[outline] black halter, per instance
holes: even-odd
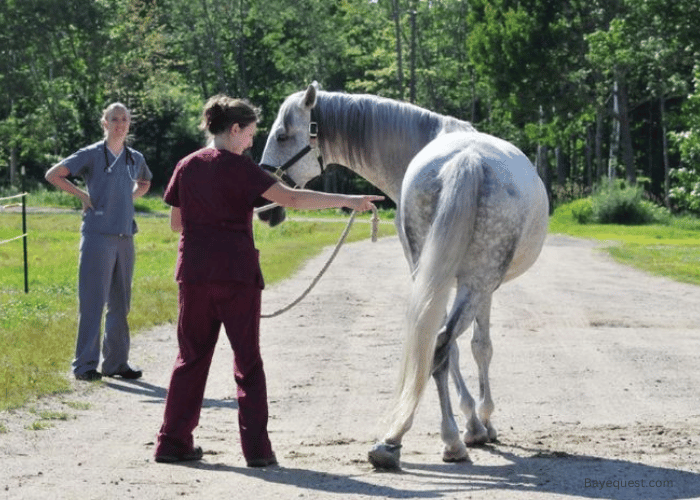
[[[303,148],[289,160],[279,167],[270,166],[272,165],[261,164],[260,167],[269,172],[275,177],[289,186],[293,188],[297,188],[297,183],[285,172],[303,157],[311,151],[313,148],[310,143]],[[309,136],[310,142],[316,141],[318,138],[318,122],[313,120],[313,109],[312,111],[312,120],[309,125]],[[324,170],[322,158],[319,155],[318,159],[321,170],[321,174],[323,174]]]

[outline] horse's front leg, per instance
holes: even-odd
[[[487,431],[488,440],[495,441],[497,437],[497,433],[491,422],[491,416],[495,408],[491,394],[488,371],[493,352],[492,343],[490,337],[490,328],[491,294],[481,304],[478,310],[473,330],[473,335],[471,343],[472,352],[478,368],[479,388],[480,396],[477,411],[479,419]],[[468,426],[465,436],[465,443],[470,444],[479,444],[485,442],[479,434],[474,435]]]

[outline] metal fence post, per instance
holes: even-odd
[[[27,193],[25,189],[25,179],[26,173],[25,166],[21,166],[21,190],[24,195],[22,198],[22,225],[23,241],[24,263],[24,282],[25,294],[29,292],[28,285],[28,263],[27,240],[26,211],[26,203]]]
[[[28,293],[28,257],[27,244],[28,240],[26,216],[26,198],[29,193],[24,192],[25,184],[25,167],[21,167],[21,187],[23,192],[19,194],[6,197],[0,197],[0,202],[7,200],[11,200],[22,197],[22,201],[21,205],[22,209],[22,234],[0,242],[0,246],[19,239],[23,239],[23,251],[24,283],[25,293]],[[14,204],[4,205],[0,205],[0,210],[4,210],[5,208],[18,206],[16,203]]]

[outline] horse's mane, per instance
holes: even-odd
[[[441,133],[459,130],[471,131],[475,130],[470,123],[435,113],[411,104],[372,95],[360,94],[349,94],[319,91],[318,95],[315,114],[323,140],[334,144],[339,156],[351,160],[354,165],[369,165],[389,161],[405,165],[429,142]]]

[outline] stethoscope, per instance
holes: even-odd
[[[121,154],[116,157],[115,158],[114,162],[110,164],[108,157],[107,150],[108,148],[105,140],[104,149],[105,164],[104,171],[105,173],[110,174],[112,173],[114,167],[118,161],[121,156]],[[129,166],[129,161],[135,168],[135,162],[132,156],[128,147],[124,144],[124,148],[126,156],[126,167],[129,178],[134,182],[138,181],[131,174],[131,170]]]

